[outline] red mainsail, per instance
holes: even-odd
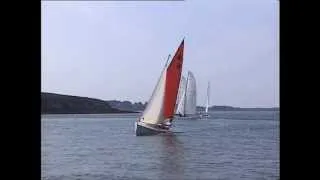
[[[173,118],[177,97],[179,86],[181,76],[183,61],[184,44],[184,40],[183,40],[180,45],[167,69],[166,78],[165,90],[164,103],[164,115],[165,119],[169,118]]]

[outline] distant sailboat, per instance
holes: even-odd
[[[157,135],[155,134],[170,132],[170,130],[174,116],[174,114],[178,92],[181,76],[183,62],[184,40],[183,40],[180,45],[175,54],[170,64],[166,64],[162,72],[157,84],[149,101],[142,115],[135,124],[135,132],[137,136]]]
[[[178,94],[177,102],[176,106],[176,110],[175,114],[180,116],[180,117],[185,115],[185,97],[186,83],[186,79],[183,75],[181,78]]]
[[[210,82],[208,82],[207,90],[206,105],[205,109],[205,113],[200,116],[205,117],[209,117],[208,108],[209,110],[209,105],[210,101],[209,103],[210,95]]]
[[[196,81],[194,76],[192,72],[190,71],[188,71],[187,82],[185,94],[185,107],[184,105],[185,111],[185,116],[192,116],[196,114]]]
[[[182,78],[182,82],[181,80],[179,90],[180,93],[178,97],[179,97],[177,103],[176,115],[178,115],[181,117],[194,116],[196,113],[196,81],[194,76],[192,72],[190,71],[188,71],[188,75],[186,81],[185,78]]]

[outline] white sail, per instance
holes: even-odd
[[[157,84],[149,101],[148,102],[147,106],[144,111],[141,118],[141,121],[146,123],[153,124],[158,124],[163,122],[165,118],[164,119],[163,113],[164,95],[165,90],[166,72],[166,66],[162,72]]]
[[[196,114],[196,81],[194,76],[192,72],[189,71],[188,74],[186,86],[185,99],[185,109],[184,111],[186,115],[191,115]]]
[[[210,91],[210,82],[208,82],[207,92],[207,96],[206,103],[205,113],[208,113],[209,104],[209,100],[210,96],[209,97],[210,93],[209,95]]]
[[[177,101],[176,106],[176,110],[175,114],[179,114],[184,115],[185,95],[186,82],[186,78],[183,76],[182,75],[180,82],[178,93]]]

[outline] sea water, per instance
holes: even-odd
[[[196,120],[180,119],[175,120],[173,130],[180,133],[169,135],[161,135],[136,137],[134,133],[134,124],[139,114],[97,115],[43,115],[41,120],[42,126],[41,159],[42,179],[51,180],[71,180],[75,179],[100,180],[118,179],[123,180],[142,180],[146,179],[163,180],[189,180],[199,179],[203,180],[216,179],[279,179],[279,111],[213,111],[209,118]]]

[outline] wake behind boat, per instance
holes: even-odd
[[[167,133],[171,132],[170,130],[174,116],[174,114],[178,91],[181,76],[183,61],[184,41],[183,39],[173,58],[170,64],[166,64],[162,72],[157,84],[147,105],[141,117],[135,123],[135,132],[136,136],[144,136],[155,135],[161,133]],[[167,59],[169,60],[170,55]]]

